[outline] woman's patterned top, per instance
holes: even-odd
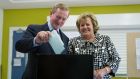
[[[68,52],[71,54],[88,54],[93,55],[94,66],[93,66],[95,70],[103,68],[106,66],[109,66],[111,69],[111,73],[108,74],[104,76],[104,79],[110,79],[112,74],[112,76],[115,76],[115,74],[118,68],[120,60],[119,54],[118,54],[112,41],[111,41],[109,36],[105,35],[101,35],[97,33],[95,36],[96,37],[94,42],[90,42],[85,40],[80,36],[72,38],[73,39],[70,39],[68,47]]]

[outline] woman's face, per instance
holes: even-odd
[[[93,25],[90,18],[86,17],[88,18],[84,19],[80,22],[80,26],[79,30],[82,36],[89,36],[94,34],[93,29]]]

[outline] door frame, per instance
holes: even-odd
[[[0,8],[0,18],[1,16],[0,21],[0,79],[1,79],[2,67],[2,42],[3,30],[3,9]]]
[[[9,32],[9,44],[8,57],[8,66],[7,79],[11,79],[12,69],[12,52],[13,48],[12,50],[13,46],[13,32],[21,29],[22,31],[22,29],[25,30],[27,28],[25,27],[10,27]]]

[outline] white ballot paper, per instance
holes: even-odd
[[[64,49],[64,44],[61,39],[56,30],[54,30],[51,32],[51,36],[49,38],[49,42],[51,46],[56,54],[61,54],[62,52],[65,48]]]

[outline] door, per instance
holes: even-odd
[[[136,77],[140,78],[140,69],[137,69],[137,64],[139,64],[138,60],[139,62],[140,60],[138,59],[140,59],[139,55],[140,56],[139,54],[138,56],[138,52],[140,52],[140,51],[137,51],[138,47],[137,49],[137,44],[136,43],[137,39],[140,39],[140,32],[129,32],[131,33],[127,33],[127,58],[128,56],[127,60],[128,68],[127,67],[128,71],[128,77]]]
[[[19,52],[15,50],[15,45],[17,41],[21,38],[24,32],[25,31],[13,31],[13,41],[12,39],[13,43],[13,44],[12,48],[13,46],[12,54],[12,62],[11,73],[12,71],[11,75],[11,79],[21,79],[22,77],[22,75],[25,69],[27,58],[27,54]]]

